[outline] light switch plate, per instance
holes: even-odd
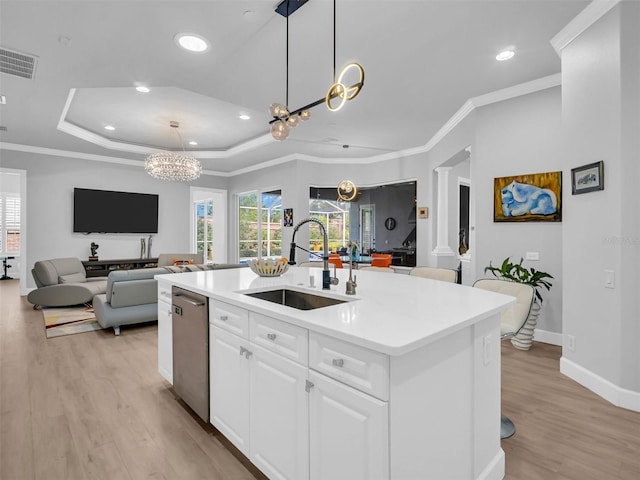
[[[615,274],[614,270],[605,270],[605,280],[604,284],[605,288],[615,289]]]
[[[525,260],[532,260],[536,261],[539,260],[539,252],[526,252],[525,258],[527,259]]]

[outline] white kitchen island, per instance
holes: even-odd
[[[171,382],[171,331],[170,308],[166,301],[173,285],[209,296],[210,414],[211,423],[271,479],[431,480],[501,479],[504,475],[504,454],[500,446],[500,386],[499,313],[514,302],[513,298],[473,288],[428,279],[366,271],[357,272],[357,295],[344,295],[348,269],[337,271],[340,283],[329,291],[321,289],[321,270],[293,267],[281,277],[262,278],[245,268],[157,276],[159,288],[159,371]],[[345,300],[345,303],[309,310],[301,310],[245,295],[282,288]],[[310,288],[309,276],[314,276],[315,288]]]

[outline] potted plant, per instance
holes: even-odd
[[[541,292],[544,287],[549,291],[552,284],[547,280],[555,278],[551,274],[537,270],[533,268],[527,268],[522,265],[524,260],[522,257],[519,263],[511,263],[509,256],[502,263],[500,267],[496,267],[491,264],[483,270],[485,273],[490,272],[496,277],[502,279],[530,285],[534,288],[535,293],[534,300],[529,315],[525,324],[518,333],[511,341],[514,347],[523,350],[528,350],[531,346],[533,336],[543,299]]]

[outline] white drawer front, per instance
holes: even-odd
[[[171,286],[172,285],[159,282],[157,282],[158,288],[158,299],[166,302],[170,304],[171,304],[172,300],[172,293]]]
[[[385,401],[389,400],[389,357],[384,354],[377,352],[314,332],[309,332],[309,367],[355,388]]]
[[[263,315],[254,312],[250,312],[250,341],[267,349],[277,353],[304,366],[308,366],[308,331],[301,327],[291,324]]]
[[[244,338],[248,338],[249,332],[249,312],[243,308],[217,301],[211,300],[209,306],[209,322],[212,324]]]

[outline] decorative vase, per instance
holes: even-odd
[[[531,307],[529,314],[525,323],[516,336],[511,339],[511,342],[514,348],[521,350],[528,350],[530,349],[541,306],[538,302],[534,302]]]

